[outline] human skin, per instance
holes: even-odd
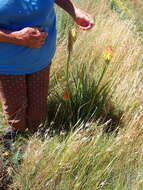
[[[77,7],[71,0],[55,0],[55,3],[62,8],[71,15],[71,16],[74,20],[80,27],[83,30],[88,30],[92,28],[94,24],[94,20],[92,19],[91,15],[90,15],[86,12]]]
[[[0,42],[7,42],[22,45],[27,46],[33,48],[39,48],[43,45],[48,34],[47,32],[43,32],[37,27],[26,27],[18,31],[12,31],[0,28]],[[90,15],[84,11],[80,9],[70,0],[55,0],[55,3],[71,15],[71,16],[74,20],[80,27],[80,28],[84,30],[88,30],[91,29],[94,24],[94,22]]]
[[[2,29],[0,29],[0,42],[7,42],[16,44],[21,45],[27,46],[33,48],[39,48],[43,45],[48,34],[49,33],[40,31],[40,29],[36,27],[26,27],[18,31],[13,31]]]

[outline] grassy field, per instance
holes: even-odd
[[[142,1],[112,0],[89,0],[85,2],[84,0],[75,0],[79,5],[94,16],[96,24],[92,30],[87,32],[81,31],[73,23],[70,17],[65,13],[57,8],[57,24],[58,34],[57,51],[52,65],[50,91],[48,99],[49,109],[49,120],[44,132],[39,131],[36,135],[27,137],[19,137],[13,146],[11,154],[2,154],[2,149],[1,147],[0,166],[1,172],[0,181],[0,189],[27,190],[142,190],[143,188],[143,128],[143,65],[143,48],[142,33],[143,29],[142,16],[143,5]],[[69,36],[69,30],[76,29],[77,37],[76,41]],[[2,125],[5,126],[3,119],[1,119]]]

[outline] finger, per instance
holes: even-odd
[[[91,19],[90,22],[90,23],[93,27],[95,25],[95,21]]]
[[[95,24],[94,20],[91,18],[88,17],[86,20],[86,21],[83,22],[84,23],[84,25],[83,25],[84,27],[88,27],[89,24],[93,26]],[[88,25],[86,26],[86,24]],[[85,22],[85,23],[84,22]],[[86,23],[86,24],[85,24]],[[88,23],[88,24],[87,23]]]
[[[41,33],[39,34],[33,35],[30,37],[34,40],[39,40],[44,39],[45,40],[47,36],[47,33],[42,33],[44,34]]]
[[[95,25],[91,24],[87,25],[89,26],[83,27],[85,26],[80,26],[80,29],[85,30],[89,30]]]
[[[48,35],[48,33],[46,32],[41,32],[42,36],[43,36],[47,37]]]
[[[32,27],[33,31],[32,32],[32,34],[36,35],[41,33],[40,32],[38,28],[36,27]]]
[[[48,34],[47,32],[42,32],[38,30],[40,29],[37,29],[31,33],[33,34],[31,35],[36,36],[40,36],[38,37],[42,36],[46,36],[47,38]]]
[[[41,39],[41,36],[33,36],[30,38],[37,41]]]
[[[46,38],[46,36],[41,36],[39,40],[41,42],[45,42]]]
[[[45,40],[41,39],[39,42],[39,44],[44,44],[45,42]]]
[[[37,43],[42,45],[45,44],[45,39],[40,39]]]

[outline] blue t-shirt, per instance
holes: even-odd
[[[52,57],[54,56],[56,44],[56,21],[54,7],[54,0],[0,0],[0,28],[8,29],[13,31],[22,29],[22,28],[30,26],[35,26],[42,27],[43,31],[49,32],[44,44],[41,48],[32,48],[21,45],[14,44],[5,42],[0,42],[0,74],[4,73],[7,74],[25,74],[35,72],[42,69],[48,65],[51,61]]]

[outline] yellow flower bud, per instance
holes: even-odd
[[[73,45],[77,38],[77,32],[75,28],[74,28],[70,30],[69,29],[68,42],[68,50],[70,53],[73,49]]]
[[[71,34],[69,34],[74,42],[75,40],[76,42],[77,36],[77,32],[75,28],[72,29],[68,32]]]

